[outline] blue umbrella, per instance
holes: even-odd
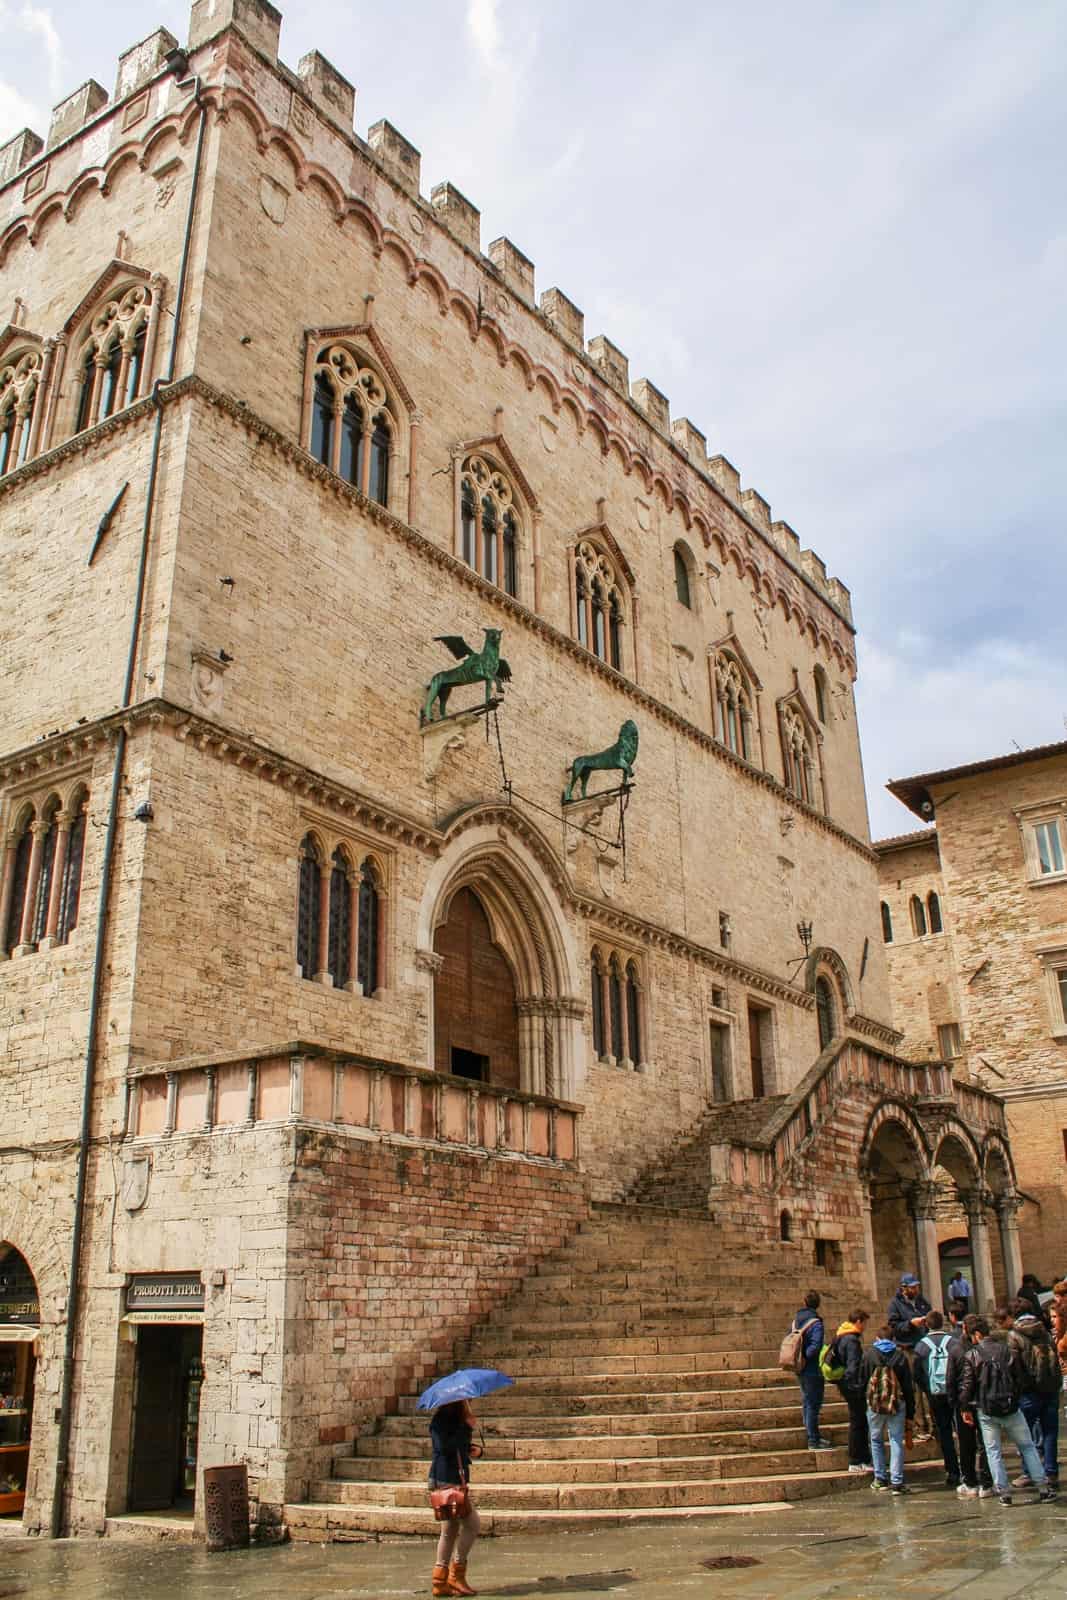
[[[459,1370],[434,1382],[420,1396],[417,1405],[418,1410],[431,1410],[454,1401],[472,1399],[488,1394],[514,1383],[512,1378],[497,1369],[470,1368]]]

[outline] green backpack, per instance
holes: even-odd
[[[827,1382],[839,1382],[844,1378],[846,1369],[840,1353],[836,1337],[831,1343],[822,1345],[819,1358],[819,1369],[822,1376]]]

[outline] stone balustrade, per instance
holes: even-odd
[[[495,1156],[553,1163],[573,1170],[579,1163],[578,1126],[580,1106],[552,1098],[295,1042],[231,1058],[192,1057],[138,1067],[128,1079],[126,1136],[138,1140],[169,1138],[272,1123],[297,1123],[341,1129],[358,1135],[426,1145],[473,1148]]]

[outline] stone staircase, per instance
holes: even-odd
[[[707,1211],[709,1196],[711,1146],[727,1145],[747,1146],[759,1138],[789,1097],[781,1095],[726,1103],[709,1108],[683,1143],[670,1149],[642,1172],[626,1197],[638,1203]]]
[[[477,1403],[486,1443],[485,1460],[475,1463],[474,1484],[485,1533],[578,1529],[781,1505],[844,1487],[869,1488],[870,1477],[847,1474],[847,1411],[830,1387],[822,1421],[835,1449],[815,1454],[806,1448],[796,1380],[776,1367],[778,1343],[807,1288],[818,1288],[831,1327],[867,1298],[817,1271],[785,1283],[779,1254],[740,1229],[724,1229],[701,1214],[630,1203],[600,1205],[567,1245],[547,1258],[490,1320],[454,1349],[455,1365],[500,1366],[517,1380],[515,1386]],[[310,1503],[285,1507],[292,1538],[317,1541],[387,1534],[426,1534],[433,1529],[427,1505],[428,1417],[416,1413],[414,1393],[334,1463],[334,1477],[313,1485]],[[937,1471],[934,1446],[924,1444],[912,1454],[908,1470]]]

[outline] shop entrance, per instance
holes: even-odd
[[[196,1482],[200,1397],[202,1378],[202,1325],[153,1323],[138,1327],[129,1503],[131,1512],[172,1509],[192,1514]]]
[[[22,1516],[30,1451],[36,1365],[36,1346],[40,1317],[37,1286],[27,1263],[18,1250],[0,1243],[0,1518]]]

